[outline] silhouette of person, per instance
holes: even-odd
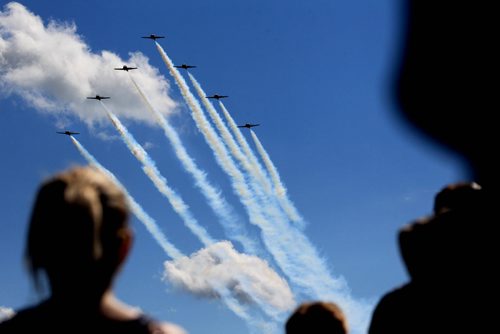
[[[470,249],[468,244],[477,245],[483,239],[481,226],[488,221],[483,209],[484,192],[476,183],[449,185],[436,195],[434,206],[434,215],[419,220],[401,229],[399,235],[399,242],[402,256],[412,281],[385,295],[378,304],[374,312],[369,330],[369,334],[388,333],[438,333],[461,332],[476,332],[480,327],[478,320],[482,311],[480,306],[482,297],[481,288],[476,285],[481,281],[482,271],[479,259],[485,250]],[[468,305],[474,305],[473,309]]]
[[[22,310],[9,320],[0,323],[0,333],[107,333],[134,334],[138,333],[175,334],[186,333],[179,327],[172,324],[157,322],[115,298],[112,292],[112,284],[117,272],[128,254],[132,240],[132,234],[128,224],[129,211],[124,193],[102,173],[90,167],[77,167],[56,175],[44,183],[40,188],[32,211],[27,240],[26,256],[30,271],[36,286],[40,289],[44,274],[50,290],[50,297],[38,305]]]
[[[319,301],[317,302],[303,303],[298,307],[286,322],[286,334],[308,334],[312,333],[319,334],[347,334],[348,330],[347,321],[341,309],[336,304],[329,302],[323,302]]]
[[[494,308],[485,307],[492,295],[496,295],[497,287],[492,270],[498,251],[493,226],[497,216],[494,203],[499,163],[495,156],[496,148],[496,114],[490,111],[495,99],[492,68],[497,66],[495,41],[497,20],[493,4],[418,0],[407,0],[408,23],[396,88],[401,113],[411,124],[438,143],[463,157],[469,168],[471,179],[482,185],[452,185],[437,195],[433,215],[402,229],[399,234],[401,253],[411,278],[410,283],[385,295],[377,306],[372,318],[369,333],[419,333],[490,332],[496,315]]]

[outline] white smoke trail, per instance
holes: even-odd
[[[286,196],[286,191],[280,181],[279,185],[281,185],[277,192],[273,193],[271,188],[271,184],[255,156],[233,120],[220,100],[219,102],[228,120],[228,122],[233,129],[233,133],[239,142],[238,145],[212,104],[208,99],[200,84],[191,73],[187,73],[190,79],[201,100],[205,106],[227,145],[233,155],[240,163],[256,182],[257,181],[268,197],[263,200],[271,201],[276,197],[282,208],[284,209],[291,221],[298,223],[302,229],[305,224],[295,208],[291,203]],[[241,151],[241,147],[245,150],[245,154]]]
[[[100,164],[83,146],[83,145],[72,136],[70,136],[73,143],[81,154],[89,164],[95,167],[112,179],[122,190],[126,196],[130,205],[132,211],[137,218],[142,222],[153,237],[168,256],[174,259],[180,258],[183,254],[171,243],[167,239],[156,223],[154,219],[147,214],[143,209],[128,192],[126,189],[111,172]]]
[[[191,73],[188,73],[189,78],[205,107],[220,133],[225,143],[233,155],[240,163],[243,168],[252,176],[255,181],[259,182],[260,185],[269,195],[270,191],[270,183],[261,171],[255,165],[250,163],[248,155],[244,155],[226,126],[210,101],[206,97],[206,95],[201,86]]]
[[[200,190],[207,200],[210,206],[218,218],[224,229],[228,237],[241,243],[245,251],[250,254],[258,254],[258,249],[257,242],[248,237],[244,225],[240,223],[238,219],[235,215],[232,208],[217,189],[208,181],[206,173],[200,169],[192,157],[189,155],[181,141],[177,132],[164,117],[164,116],[153,107],[144,93],[131,74],[129,76],[133,84],[150,112],[154,115],[156,122],[160,125],[163,130],[165,135],[169,140],[176,155],[187,172],[191,174],[195,181],[195,184]]]
[[[281,205],[288,216],[293,222],[298,223],[301,228],[305,227],[305,222],[301,216],[291,200],[289,199],[286,188],[281,180],[280,176],[277,169],[270,158],[268,154],[252,129],[250,132],[254,141],[258,151],[265,165],[273,183],[275,193]],[[245,142],[245,146],[249,149],[254,158],[255,158],[246,141],[241,134],[237,126],[234,131],[238,131],[242,140]],[[221,102],[221,106],[225,114],[230,118],[231,117]],[[234,124],[234,120],[232,123]]]
[[[261,169],[257,168],[255,164],[252,164],[247,156],[245,156],[210,101],[206,98],[206,94],[192,74],[188,73],[190,79],[201,100],[202,100],[212,119],[221,133],[224,142],[230,150],[234,157],[238,160],[249,177],[248,185],[260,201],[259,200],[260,205],[268,215],[268,217],[274,220],[278,216],[282,215],[278,212],[281,209],[274,205],[275,197],[271,190],[271,184]]]
[[[180,196],[172,188],[168,186],[166,178],[162,176],[156,166],[155,162],[150,158],[148,154],[129,132],[116,116],[107,108],[105,104],[100,101],[108,116],[115,128],[117,129],[126,145],[132,153],[143,165],[142,169],[151,180],[156,187],[168,200],[174,210],[182,219],[185,225],[205,246],[214,243],[214,239],[210,236],[204,227],[200,225],[191,213],[188,206]]]
[[[276,168],[269,168],[269,167],[264,159],[264,163],[265,163],[274,185],[274,190],[280,204],[291,221],[296,222],[302,229],[305,225],[304,221],[300,214],[288,197],[286,189],[281,181]],[[219,101],[219,104],[229,125],[239,144],[248,158],[259,172],[260,175],[267,175],[263,170],[255,155],[232,117],[221,101]],[[268,159],[272,166],[274,167],[270,159]]]
[[[275,166],[260,141],[257,137],[253,130],[249,129],[250,132],[254,141],[258,151],[268,171],[271,176],[274,186],[278,196],[282,197],[286,196],[286,189],[283,184],[280,177],[276,167]]]

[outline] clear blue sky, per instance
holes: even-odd
[[[55,0],[50,2],[21,1],[29,10],[43,19],[46,25],[50,20],[75,23],[79,34],[95,54],[107,49],[127,59],[129,52],[141,51],[171,84],[169,95],[180,104],[171,119],[187,149],[245,220],[245,212],[232,193],[227,177],[215,162],[212,153],[194,124],[178,90],[152,43],[139,37],[153,33],[168,36],[160,42],[174,62],[198,65],[192,72],[207,92],[230,95],[224,102],[238,123],[262,123],[256,131],[277,167],[293,201],[308,223],[305,233],[326,260],[332,272],[345,278],[355,297],[376,300],[386,291],[406,281],[407,277],[396,244],[396,232],[402,225],[430,212],[434,193],[445,184],[465,177],[457,160],[429,144],[399,119],[391,90],[402,30],[399,0],[234,1],[94,1]],[[35,191],[41,180],[59,170],[85,162],[67,137],[56,134],[62,121],[69,130],[82,132],[77,138],[105,166],[113,172],[144,207],[161,225],[170,239],[187,254],[202,247],[183,226],[166,201],[151,184],[109,123],[104,121],[90,127],[72,115],[42,113],[0,84],[0,147],[2,154],[0,169],[0,264],[0,306],[19,308],[37,300],[22,264],[22,257],[28,218]],[[161,281],[165,255],[135,218],[132,222],[136,235],[135,248],[117,283],[117,294],[128,303],[139,306],[155,317],[181,324],[191,333],[239,333],[248,331],[246,325],[217,301],[200,298],[174,289]],[[191,207],[198,220],[217,238],[225,237],[188,174],[184,172],[160,130],[152,125],[124,119],[125,123],[141,144],[147,143],[148,151],[160,170]],[[67,72],[75,70],[68,62]]]

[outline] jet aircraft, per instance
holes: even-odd
[[[77,132],[68,131],[67,130],[63,132],[58,132],[56,133],[61,134],[68,135],[68,136],[80,134],[81,133]]]
[[[213,94],[215,95],[210,96],[206,96],[206,98],[216,99],[218,100],[223,98],[227,98],[228,96]]]
[[[101,100],[106,99],[110,99],[110,97],[108,97],[96,95],[95,97],[87,97],[87,99],[93,99],[101,101]]]
[[[129,67],[126,65],[124,65],[120,68],[114,68],[114,70],[120,70],[127,71],[137,69],[137,67]]]
[[[252,129],[250,128],[258,126],[261,124],[251,124],[247,123],[244,125],[237,126],[240,128],[245,128]]]
[[[190,68],[196,68],[196,66],[183,64],[181,65],[177,65],[173,67],[179,68],[186,69],[186,70]]]
[[[157,40],[155,39],[166,38],[163,36],[159,36],[152,34],[148,36],[144,36],[140,38],[149,39],[151,39],[155,41]]]

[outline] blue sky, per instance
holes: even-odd
[[[262,123],[255,130],[277,168],[293,202],[307,222],[305,234],[329,266],[332,275],[344,277],[355,299],[376,300],[386,291],[406,281],[407,277],[400,259],[395,238],[398,227],[431,211],[433,194],[445,184],[465,177],[457,159],[433,147],[399,119],[391,90],[402,30],[399,0],[313,1],[190,1],[176,2],[152,1],[56,1],[21,1],[31,13],[42,18],[45,25],[50,21],[74,23],[77,33],[94,55],[106,50],[124,59],[129,59],[129,52],[140,52],[148,58],[140,69],[156,81],[143,80],[146,93],[154,97],[155,107],[165,114],[178,132],[186,149],[219,188],[251,235],[259,238],[258,229],[248,223],[245,211],[232,191],[230,179],[221,169],[190,116],[190,111],[152,42],[138,37],[154,33],[168,36],[159,42],[174,62],[198,65],[192,72],[207,93],[229,95],[224,104],[238,123]],[[18,308],[34,302],[37,297],[30,286],[22,261],[27,222],[35,191],[41,180],[59,170],[85,162],[68,138],[54,133],[62,128],[82,132],[77,138],[96,159],[113,173],[160,226],[171,241],[187,255],[203,247],[182,224],[180,219],[146,177],[105,116],[105,112],[88,101],[68,106],[63,111],[41,110],[22,97],[12,84],[5,81],[0,86],[0,142],[2,153],[0,198],[2,217],[0,225],[0,306]],[[191,333],[232,333],[249,331],[248,326],[220,301],[194,296],[162,281],[164,261],[169,260],[135,217],[132,222],[136,235],[134,251],[117,282],[117,294],[128,303],[139,306],[157,318],[179,323]],[[127,102],[109,105],[156,162],[158,168],[187,203],[199,222],[217,239],[225,239],[223,231],[190,177],[180,165],[162,131],[142,114],[147,108]],[[92,94],[127,96],[114,84],[103,82],[104,90]],[[63,65],[69,73],[93,70],[69,61]],[[270,266],[281,276],[286,277],[269,256]],[[2,58],[2,78],[10,69]],[[254,147],[249,132],[244,132],[248,141]],[[130,86],[124,72],[123,87]],[[2,13],[6,12],[6,2],[1,2]],[[8,35],[0,29],[1,38],[8,39]],[[297,301],[309,298],[301,293]],[[56,48],[51,51],[57,60]],[[49,74],[52,68],[42,68]]]

